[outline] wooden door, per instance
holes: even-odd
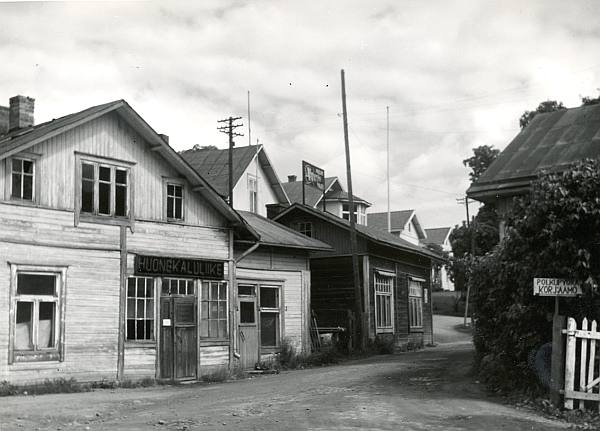
[[[238,319],[239,323],[238,334],[238,342],[240,353],[240,358],[241,366],[245,369],[254,368],[259,359],[259,338],[257,321],[256,298],[255,296],[238,297]]]
[[[186,296],[173,296],[161,298],[161,333],[160,364],[161,378],[179,380],[197,378],[197,342],[196,331],[197,322],[196,317],[197,313],[195,296],[188,295]]]

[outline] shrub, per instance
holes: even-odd
[[[600,277],[598,264],[600,237],[600,161],[584,160],[561,174],[542,174],[532,185],[531,194],[516,201],[513,212],[507,223],[507,236],[491,253],[473,260],[470,269],[470,279],[472,284],[475,326],[474,335],[477,368],[481,377],[491,388],[505,390],[519,389],[540,390],[541,386],[532,368],[528,364],[528,357],[551,339],[552,318],[554,298],[533,296],[533,277],[550,277],[580,280],[584,289],[583,298],[561,299],[561,313],[580,319],[585,316],[589,319],[600,318],[597,302],[597,281]]]

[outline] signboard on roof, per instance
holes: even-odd
[[[308,184],[313,186],[317,188],[322,191],[325,189],[325,177],[324,170],[309,163],[305,161],[302,161],[303,180],[304,184]]]
[[[582,290],[581,283],[577,281],[571,280],[552,278],[534,278],[533,287],[533,293],[537,296],[551,296],[570,297],[574,297],[582,294]]]

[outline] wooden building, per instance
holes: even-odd
[[[431,286],[430,281],[432,262],[440,260],[439,256],[423,247],[414,244],[381,230],[356,224],[363,310],[363,328],[371,340],[377,338],[391,342],[399,350],[409,345],[420,346],[432,342]],[[275,220],[307,235],[331,245],[334,253],[312,252],[311,257],[311,305],[316,314],[318,327],[348,327],[348,315],[355,306],[355,297],[348,221],[322,211],[299,204],[294,204],[274,218]]]
[[[124,100],[107,103],[39,125],[33,125],[33,99],[18,96],[10,100],[9,122],[0,126],[0,183],[0,315],[5,316],[0,328],[0,381],[23,383],[63,377],[86,381],[142,378],[192,379],[233,363],[234,304],[234,240],[257,241],[260,236],[168,145],[166,136],[157,134]]]
[[[233,148],[233,205],[244,220],[259,236],[260,240],[238,238],[234,241],[235,271],[236,280],[235,291],[236,301],[234,350],[243,368],[253,368],[256,364],[280,350],[283,340],[287,340],[298,352],[310,352],[310,252],[316,251],[325,252],[333,250],[326,244],[306,236],[266,218],[268,207],[289,205],[289,200],[277,176],[264,147],[260,145]],[[229,199],[229,187],[228,150],[207,148],[186,150],[180,154],[193,168],[211,183],[224,199]]]

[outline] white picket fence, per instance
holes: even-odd
[[[574,400],[578,400],[578,405],[579,409],[583,410],[585,401],[593,401],[598,403],[598,407],[600,410],[600,371],[596,359],[596,340],[600,340],[600,332],[597,331],[597,321],[592,321],[591,326],[588,331],[588,319],[582,321],[581,329],[578,330],[576,321],[572,318],[568,318],[567,329],[561,332],[567,335],[566,346],[565,373],[565,387],[564,391],[565,409],[574,409]],[[577,370],[579,373],[579,382],[576,390],[576,376]],[[576,351],[579,343],[579,359]],[[577,366],[577,357],[579,360],[579,366]]]

